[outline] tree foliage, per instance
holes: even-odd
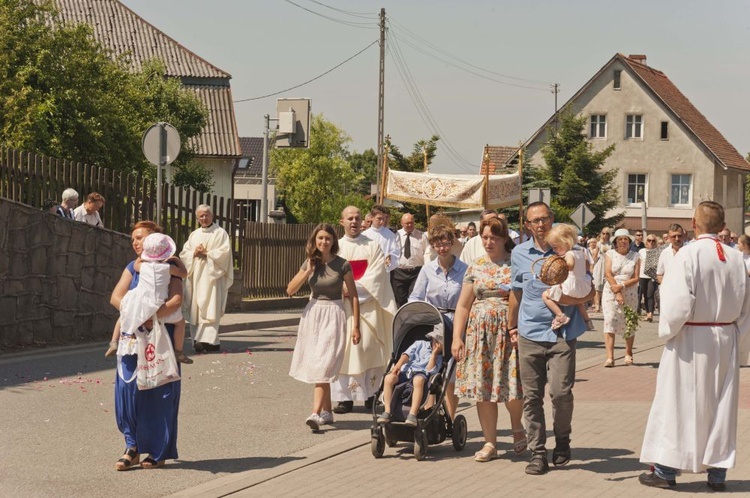
[[[343,208],[352,203],[363,209],[369,209],[369,204],[358,190],[364,176],[355,171],[349,161],[348,146],[352,139],[342,130],[319,114],[314,114],[312,118],[310,137],[310,145],[308,149],[274,149],[271,154],[270,168],[277,178],[277,185],[283,193],[284,204],[299,223],[321,222],[338,223]]]
[[[614,152],[614,144],[601,151],[595,151],[592,145],[583,134],[586,123],[586,116],[576,116],[567,108],[560,115],[557,129],[550,127],[548,131],[549,139],[541,150],[547,167],[540,170],[543,182],[551,187],[552,207],[558,221],[569,221],[570,214],[582,203],[586,203],[595,215],[595,219],[585,228],[588,233],[596,233],[606,226],[617,226],[624,216],[623,212],[607,218],[605,214],[619,205],[619,193],[615,181],[617,170],[613,169],[604,171],[602,168],[606,159]]]
[[[0,145],[124,171],[145,171],[150,170],[141,150],[142,135],[149,126],[159,121],[169,121],[180,133],[183,149],[176,165],[192,163],[193,155],[189,143],[207,123],[207,111],[195,95],[181,87],[179,80],[166,77],[163,63],[156,61],[148,62],[138,74],[129,71],[124,60],[113,58],[94,38],[88,24],[64,24],[49,1],[0,0]]]

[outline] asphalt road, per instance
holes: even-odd
[[[116,361],[104,358],[105,344],[0,356],[0,496],[165,496],[222,476],[247,470],[274,467],[289,461],[299,451],[369,427],[371,418],[361,405],[355,408],[355,413],[339,417],[333,429],[313,435],[303,423],[310,410],[312,388],[290,378],[287,374],[296,337],[296,326],[257,328],[251,325],[253,316],[232,315],[232,332],[222,335],[222,353],[194,356],[195,364],[183,366],[183,378],[178,446],[181,458],[162,469],[149,471],[138,468],[127,472],[114,472],[114,464],[124,451],[124,442],[115,425],[113,388]],[[579,340],[578,363],[598,368],[605,358],[601,332],[588,332]],[[656,337],[656,323],[646,324],[639,330],[636,345],[652,343]],[[618,355],[623,356],[622,344],[618,344]],[[595,316],[597,326],[601,331],[601,320]],[[295,311],[288,318],[299,316]]]

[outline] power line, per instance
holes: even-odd
[[[468,172],[475,173],[476,166],[464,158],[455,150],[450,142],[440,128],[425,102],[420,92],[404,58],[396,41],[393,46],[387,45],[387,48],[393,59],[397,70],[421,119],[430,132],[441,137],[446,155],[459,167]]]
[[[323,18],[336,23],[346,25],[352,27],[363,29],[378,29],[377,25],[371,22],[363,22],[347,21],[335,18],[328,16],[307,8],[294,2],[290,0],[285,0],[286,2],[312,14]]]
[[[321,6],[335,11],[344,14],[356,17],[375,20],[378,19],[378,15],[375,13],[368,13],[347,11],[345,10],[330,6],[316,0],[309,0],[311,2]]]
[[[419,52],[433,59],[461,70],[481,78],[504,85],[519,88],[541,91],[545,92],[549,91],[549,85],[544,84],[544,87],[536,86],[531,86],[528,84],[521,84],[504,81],[482,74],[479,72],[461,66],[454,63],[449,60],[440,57],[426,51],[408,40],[402,38],[393,31],[392,32],[393,36],[399,38],[400,41],[410,46]]]
[[[358,56],[374,45],[378,43],[377,39],[370,44],[352,56],[338,64],[332,68],[317,76],[307,81],[289,88],[261,96],[257,97],[235,100],[234,103],[238,103],[263,99],[283,93],[300,87],[310,83],[330,73]]]
[[[544,86],[546,91],[552,83],[536,80],[509,75],[490,70],[471,63],[464,60],[439,47],[431,42],[417,35],[395,19],[389,15],[389,20],[398,26],[409,36],[415,40],[425,45],[435,51],[460,63],[478,70],[504,78],[528,83],[534,85]],[[440,61],[448,63],[443,60]]]

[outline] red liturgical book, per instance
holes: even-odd
[[[353,279],[356,281],[360,279],[364,274],[368,266],[368,261],[365,259],[361,260],[350,260],[349,262],[351,266],[353,275]]]

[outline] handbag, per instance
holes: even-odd
[[[148,331],[143,327],[139,327],[135,332],[137,344],[138,357],[136,379],[138,390],[145,390],[152,389],[180,379],[178,367],[171,341],[164,325],[154,317],[152,330]]]

